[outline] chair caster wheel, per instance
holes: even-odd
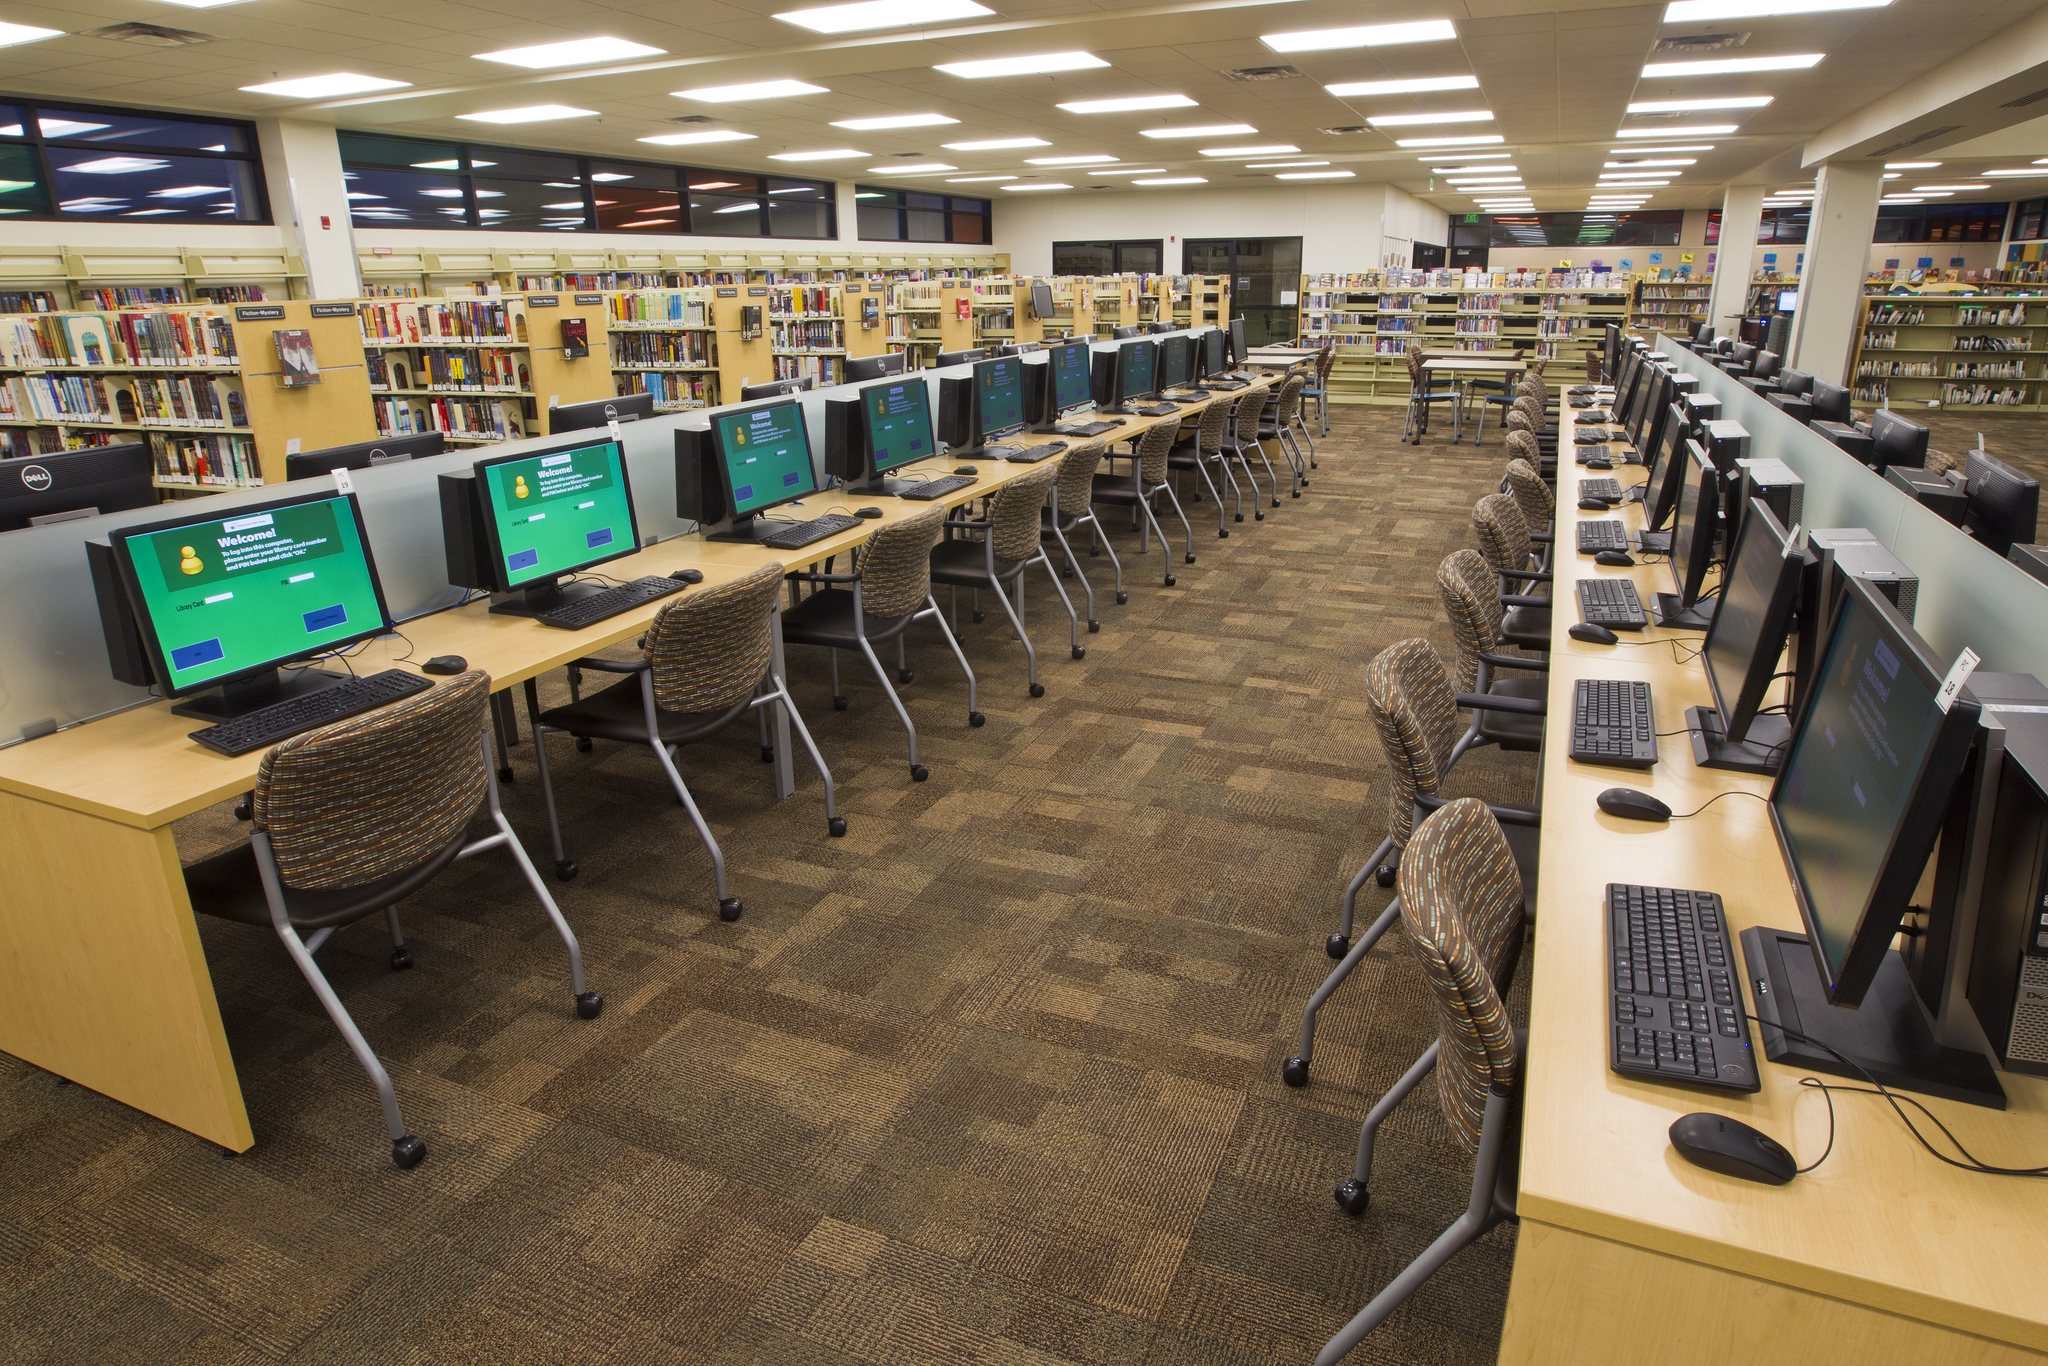
[[[497,776],[501,782],[510,782],[514,781],[514,770],[508,765],[497,769]]]
[[[985,715],[977,711],[969,712],[969,723],[971,728],[979,728],[985,725],[986,718]]]
[[[848,827],[846,818],[834,816],[828,819],[828,832],[831,837],[840,838],[846,835]]]
[[[1272,505],[1275,509],[1281,506],[1280,500],[1275,496],[1272,500]]]
[[[1238,513],[1234,515],[1234,521],[1241,523],[1244,519],[1242,513]]]
[[[414,966],[414,962],[409,950],[402,947],[393,948],[390,957],[391,970],[395,972],[407,970]]]
[[[1184,554],[1184,562],[1190,564],[1196,562],[1196,556],[1192,552]]]
[[[1263,510],[1259,512],[1255,512],[1254,516],[1256,521],[1264,521],[1264,515]]]
[[[1370,1204],[1370,1193],[1366,1187],[1355,1179],[1346,1179],[1338,1184],[1334,1193],[1336,1202],[1345,1213],[1354,1217],[1361,1215]]]
[[[427,1155],[426,1147],[422,1140],[413,1135],[406,1135],[392,1142],[392,1159],[395,1165],[403,1170],[410,1170],[417,1167]]]
[[[848,698],[844,696],[834,696],[833,701],[833,706],[836,711],[845,711],[850,704]]]
[[[922,783],[928,779],[929,771],[927,767],[921,764],[913,764],[910,771],[913,781]]]
[[[1086,648],[1082,646],[1077,645],[1072,647],[1071,651],[1071,655],[1074,660],[1081,660],[1085,658]]]
[[[899,683],[906,684],[910,684],[914,678],[914,671],[909,669],[898,669],[897,676]]]
[[[601,1013],[604,1003],[602,995],[594,991],[587,991],[575,997],[576,1012],[580,1019],[590,1020],[597,1018]]]
[[[983,612],[977,611],[972,613],[970,618],[973,623],[980,624],[984,622],[986,614]]]
[[[1297,1056],[1286,1058],[1282,1068],[1282,1081],[1291,1088],[1303,1087],[1308,1081],[1308,1062]]]
[[[1299,490],[1295,490],[1292,494],[1292,498],[1299,499],[1301,495]]]
[[[251,801],[246,797],[233,808],[234,817],[239,821],[246,822],[253,820],[253,811]]]
[[[556,861],[555,872],[558,880],[565,881],[574,880],[580,871],[579,865],[575,861],[565,859]]]
[[[1126,605],[1128,601],[1128,593],[1122,590],[1118,590],[1115,596],[1115,601],[1117,605]]]
[[[1390,888],[1395,885],[1397,873],[1392,865],[1383,864],[1376,870],[1375,879],[1378,886],[1382,888]]]
[[[1044,685],[1037,683],[1033,683],[1029,685],[1029,695],[1035,699],[1043,697],[1045,692]]]
[[[1088,623],[1088,631],[1091,633],[1100,633],[1100,623],[1098,619],[1090,619]]]
[[[742,902],[736,898],[727,897],[720,900],[718,910],[720,920],[728,923],[736,921],[741,917],[743,910]]]
[[[576,742],[576,748],[582,752],[591,752],[593,748],[593,743],[590,737],[577,737]]]
[[[1229,530],[1220,528],[1218,533],[1219,539],[1227,539],[1229,536]]]
[[[760,758],[763,763],[773,763],[775,755],[773,746],[764,745],[760,747]]]
[[[1171,574],[1164,575],[1164,582],[1165,586],[1174,586],[1176,582],[1176,577]]]
[[[1346,954],[1350,946],[1350,936],[1343,934],[1331,934],[1326,939],[1324,950],[1327,956],[1334,960],[1341,960]]]

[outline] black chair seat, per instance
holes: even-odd
[[[1551,608],[1518,607],[1509,608],[1504,617],[1502,627],[1502,639],[1508,643],[1521,647],[1548,651],[1550,644]]]
[[[1126,506],[1149,500],[1136,489],[1137,475],[1133,474],[1098,474],[1093,477],[1091,489],[1091,502]]]
[[[995,558],[995,579],[990,578],[984,542],[967,539],[940,540],[931,553],[931,576],[934,582],[957,586],[992,587],[1014,581],[1028,562]]]
[[[572,703],[544,711],[537,719],[537,723],[578,736],[644,744],[649,742],[641,681],[637,673]],[[683,745],[709,738],[746,713],[752,699],[743,699],[731,707],[715,713],[677,713],[656,709],[656,721],[663,744]]]
[[[350,924],[380,911],[418,890],[457,857],[469,838],[464,829],[418,867],[353,887],[322,889],[283,888],[288,916],[293,926],[304,931]],[[195,911],[250,925],[270,926],[272,921],[252,843],[247,843],[204,860],[184,870],[189,898]]]
[[[1509,751],[1533,752],[1541,749],[1545,717],[1498,711],[1478,710],[1479,737]],[[1543,701],[1547,694],[1547,680],[1542,677],[1496,679],[1489,688],[1487,695]]]
[[[860,636],[851,590],[826,588],[804,597],[799,604],[783,611],[784,641],[857,650]],[[871,642],[890,640],[902,634],[915,613],[887,619],[868,614],[866,639]]]

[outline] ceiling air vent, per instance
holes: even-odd
[[[1333,136],[1342,136],[1377,132],[1370,125],[1327,126],[1317,130],[1321,133]]]
[[[1960,130],[1961,125],[1950,125],[1935,128],[1921,133],[1911,138],[1872,151],[1866,155],[1875,158],[1896,153],[1928,141],[1945,137]]]
[[[707,124],[715,121],[712,116],[696,114],[671,117],[667,121],[675,124],[690,125]]]
[[[1219,73],[1227,79],[1243,83],[1255,83],[1288,80],[1302,77],[1305,73],[1291,64],[1276,65],[1224,70]]]
[[[1751,35],[1748,31],[1722,34],[1679,35],[1661,39],[1653,45],[1652,53],[1670,53],[1695,54],[1745,46]]]
[[[2007,108],[2021,108],[2029,106],[2048,98],[2048,87],[2005,103],[2000,107]]]
[[[196,32],[141,22],[126,22],[87,31],[80,35],[162,48],[204,44],[215,40],[212,36]]]

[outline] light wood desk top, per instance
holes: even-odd
[[[1825,1164],[1781,1188],[1753,1184],[1687,1164],[1670,1148],[1666,1130],[1678,1116],[1704,1110],[1739,1118],[1785,1143],[1804,1165],[1820,1155],[1827,1137],[1826,1101],[1797,1082],[1803,1072],[1759,1058],[1763,1088],[1753,1096],[1634,1080],[1608,1069],[1609,995],[1604,956],[1604,887],[1610,881],[1710,890],[1722,895],[1738,959],[1740,930],[1758,924],[1798,930],[1800,921],[1763,802],[1731,795],[1693,818],[1659,825],[1619,821],[1596,811],[1595,796],[1610,785],[1646,789],[1682,815],[1722,792],[1769,793],[1767,779],[1696,768],[1684,732],[1686,707],[1712,704],[1700,663],[1675,661],[1670,640],[1689,658],[1703,636],[1652,627],[1612,648],[1573,641],[1565,630],[1579,619],[1572,585],[1582,576],[1627,575],[1643,597],[1672,589],[1666,565],[1603,569],[1574,550],[1580,517],[1620,516],[1631,531],[1643,525],[1641,506],[1630,502],[1609,514],[1578,512],[1576,488],[1587,472],[1571,461],[1573,411],[1561,412],[1550,697],[1543,765],[1544,810],[1519,1209],[1533,1220],[2034,1349],[2048,1349],[2048,1182],[1975,1174],[1946,1166],[1920,1148],[1882,1098],[1838,1095],[1835,1147]],[[1649,680],[1661,759],[1647,772],[1578,764],[1567,759],[1572,684],[1578,677]],[[2048,1161],[2048,1082],[2006,1073],[2007,1112],[1922,1098],[1978,1157],[1995,1165],[2026,1166]],[[1642,481],[1640,467],[1616,466],[1623,486]]]
[[[1465,371],[1479,373],[1509,373],[1527,369],[1527,363],[1521,360],[1491,359],[1482,354],[1467,353],[1439,355],[1423,361],[1422,368],[1426,371]]]

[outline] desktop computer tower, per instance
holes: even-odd
[[[1752,458],[1739,461],[1742,481],[1740,506],[1746,508],[1752,498],[1763,500],[1782,525],[1789,530],[1801,526],[1803,519],[1803,479],[1781,461],[1769,458]]]
[[[2010,1071],[2048,1077],[2048,717],[2017,702],[2009,711],[1994,701],[1984,703],[2003,729],[2003,754],[1996,777],[1983,865],[1976,881],[1976,919],[1966,992],[1971,1008],[2002,1065]]]
[[[1680,400],[1687,412],[1696,437],[1704,439],[1706,423],[1722,419],[1723,404],[1718,396],[1695,392],[1682,395]]]
[[[2010,549],[2008,558],[2038,580],[2048,583],[2048,547],[2037,545],[2025,545],[2015,544]]]
[[[1876,540],[1874,535],[1865,528],[1829,528],[1809,531],[1808,543],[1821,560],[1823,604],[1830,623],[1846,591],[1842,581],[1847,577],[1862,579],[1891,602],[1910,623],[1914,618],[1918,581],[1913,571]]]
[[[675,433],[675,477],[678,518],[705,526],[725,521],[727,514],[724,479],[712,434],[708,429],[676,428]]]
[[[1929,508],[1953,525],[1961,527],[1969,499],[1964,489],[1937,474],[1905,466],[1886,466],[1883,472],[1887,482],[1903,490],[1916,501]]]
[[[979,445],[974,400],[974,376],[963,377],[944,377],[940,379],[939,401],[934,434],[937,440],[955,448],[967,448]]]
[[[866,425],[862,415],[862,398],[827,398],[824,403],[825,446],[824,469],[827,476],[840,480],[842,484],[854,484],[865,478],[868,468]]]
[[[1681,374],[1674,377],[1674,384],[1676,392],[1682,397],[1688,397],[1698,393],[1700,381],[1697,376],[1686,374]]]
[[[1024,412],[1028,423],[1035,427],[1045,426],[1055,421],[1051,409],[1051,363],[1041,364],[1022,365]]]
[[[438,475],[438,483],[448,582],[455,586],[472,590],[496,591],[497,578],[485,527],[480,485],[473,469]]]
[[[1787,314],[1777,314],[1770,319],[1763,335],[1763,343],[1760,349],[1771,351],[1781,356],[1786,354],[1791,316]]]
[[[1750,435],[1738,421],[1716,418],[1703,422],[1704,437],[1703,446],[1714,465],[1724,476],[1734,477],[1739,469],[1739,462],[1749,455]]]
[[[157,681],[126,588],[117,568],[110,540],[104,536],[86,540],[85,547],[112,675],[116,681],[142,687],[156,686]]]

